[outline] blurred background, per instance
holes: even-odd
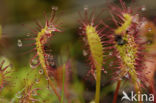
[[[86,76],[88,72],[89,68],[87,65],[83,56],[83,49],[81,40],[79,34],[79,25],[80,25],[78,20],[81,19],[79,13],[80,11],[83,15],[83,9],[87,7],[89,11],[96,9],[98,14],[102,8],[107,7],[107,3],[111,2],[119,4],[119,0],[0,0],[0,24],[2,27],[2,38],[0,42],[0,56],[7,61],[6,63],[13,65],[13,74],[12,72],[13,79],[11,79],[13,85],[12,89],[8,88],[1,93],[4,94],[0,96],[1,103],[10,103],[10,101],[17,103],[19,95],[17,93],[23,89],[24,87],[23,79],[24,81],[36,79],[36,74],[39,78],[38,74],[39,68],[33,69],[30,68],[29,63],[30,59],[34,56],[34,52],[24,54],[22,53],[29,51],[34,47],[23,47],[25,46],[19,47],[18,42],[20,39],[23,45],[29,42],[22,40],[26,37],[25,34],[30,33],[32,30],[28,28],[33,28],[36,26],[35,22],[36,20],[40,21],[44,25],[45,21],[44,17],[44,13],[49,16],[51,12],[51,7],[57,7],[58,9],[56,13],[56,18],[59,18],[59,22],[61,27],[62,32],[57,34],[51,39],[50,39],[48,45],[47,43],[48,48],[52,49],[52,52],[58,59],[60,55],[62,55],[68,58],[72,61],[72,77],[71,81],[72,85],[69,85],[73,88],[70,91],[72,95],[71,97],[75,102],[72,103],[91,103],[94,97],[95,89],[95,82],[94,78],[90,79]],[[134,4],[134,2],[130,0],[124,0],[127,5],[131,5],[134,9],[137,7],[144,7],[147,9],[142,14],[146,16],[148,19],[156,22],[155,16],[156,16],[156,0],[136,0]],[[113,84],[107,80],[107,77],[103,77],[102,84],[101,103],[108,103],[112,102],[112,98],[115,88],[115,84]],[[40,90],[40,97],[35,97],[40,98],[42,97],[41,101],[47,103],[58,103],[57,99],[54,94],[49,93],[48,89],[46,90]],[[39,87],[42,88],[48,85],[46,81],[42,78],[43,80]],[[102,15],[107,17],[108,13],[104,11]],[[36,73],[35,75],[32,73],[32,69]]]

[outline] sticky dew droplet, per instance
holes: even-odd
[[[21,92],[17,92],[16,95],[17,98],[21,98],[22,97]]]
[[[40,69],[39,72],[40,75],[44,74],[43,73],[43,69]]]
[[[87,56],[88,54],[86,50],[81,51],[83,52],[83,56]]]
[[[22,47],[23,45],[22,41],[19,39],[18,39],[17,43],[18,47]]]
[[[146,7],[144,5],[141,9],[142,12],[146,11]]]
[[[30,66],[33,70],[34,69],[38,66],[39,62],[40,61],[36,58],[32,59],[32,61],[30,62]]]

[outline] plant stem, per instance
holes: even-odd
[[[119,80],[117,84],[117,85],[113,99],[113,103],[117,103],[117,98],[120,86],[121,82],[121,80]]]
[[[50,86],[58,98],[59,101],[61,101],[61,97],[55,87],[48,74],[46,69],[43,69],[46,77]]]
[[[0,40],[2,36],[2,28],[0,24]]]
[[[139,88],[140,83],[137,82],[136,78],[134,78],[133,83],[134,81],[135,89],[136,93],[138,94],[139,91],[140,93],[140,86]],[[142,101],[137,102],[140,103],[142,103]]]
[[[96,68],[97,72],[96,73],[96,90],[95,99],[95,103],[99,103],[100,101],[100,92],[101,78],[101,69],[100,68]]]
[[[48,80],[49,84],[58,98],[59,100],[60,102],[61,100],[61,98],[54,85],[52,81],[50,80]],[[49,76],[48,78],[50,79]]]
[[[64,89],[65,77],[65,63],[63,66],[63,72],[62,76],[63,74],[62,78],[63,76],[62,81],[62,90],[61,99],[61,103],[63,103],[64,97]]]
[[[130,73],[132,77],[132,82],[133,82],[136,93],[137,95],[140,91],[141,93],[140,86],[140,82],[136,80],[138,79],[138,78],[136,74],[132,72],[130,72]],[[138,101],[138,103],[142,103],[142,101]]]

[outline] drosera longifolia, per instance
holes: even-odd
[[[107,45],[112,45],[112,48],[108,48],[113,52],[111,56],[116,57],[116,59],[113,64],[113,67],[109,68],[112,72],[112,78],[116,81],[118,81],[117,87],[114,96],[113,103],[116,103],[117,101],[117,97],[120,86],[121,81],[125,78],[128,77],[127,79],[128,79],[133,82],[131,83],[133,84],[136,91],[136,92],[140,91],[141,93],[145,86],[144,81],[147,81],[147,79],[144,75],[143,72],[146,68],[143,62],[145,61],[144,54],[144,47],[143,42],[140,42],[140,38],[141,36],[139,32],[140,28],[140,27],[144,21],[144,17],[141,17],[138,12],[136,13],[134,13],[131,7],[126,7],[125,1],[119,0],[121,5],[121,7],[117,5],[113,4],[114,5],[109,6],[109,11],[112,19],[110,21],[114,23],[114,27],[112,27],[103,22],[103,25],[106,30],[104,34],[103,32],[103,36],[108,39],[108,41],[104,43]]]
[[[61,32],[60,28],[59,30],[58,28],[61,26],[55,23],[58,21],[55,21],[56,12],[58,8],[56,7],[52,7],[52,11],[49,20],[48,18],[45,14],[45,24],[43,25],[38,21],[36,21],[36,26],[38,26],[34,29],[30,29],[32,30],[32,33],[27,33],[26,36],[28,37],[23,40],[32,41],[34,42],[30,44],[24,44],[19,38],[18,42],[18,46],[21,47],[29,46],[33,46],[33,49],[27,52],[31,52],[35,51],[35,55],[33,57],[30,61],[30,67],[33,68],[33,69],[38,67],[41,66],[40,71],[39,69],[39,74],[44,74],[46,79],[47,79],[50,86],[53,90],[54,92],[57,96],[59,100],[60,101],[61,101],[61,97],[56,88],[52,80],[49,75],[49,71],[50,71],[56,68],[51,66],[51,62],[48,61],[51,56],[54,56],[51,54],[47,53],[47,49],[45,47],[47,46],[45,46],[48,42],[49,38],[52,38],[54,36],[55,32]]]
[[[88,9],[86,6],[84,9],[84,14],[83,18],[81,14],[80,13],[81,19],[80,21],[81,25],[79,28],[81,38],[82,36],[82,41],[85,49],[82,51],[84,56],[85,56],[89,63],[90,69],[89,73],[91,73],[95,79],[96,81],[96,88],[95,99],[95,103],[99,103],[100,101],[100,97],[101,75],[101,71],[103,70],[103,66],[104,50],[105,49],[103,43],[103,39],[102,34],[103,28],[100,27],[100,20],[98,21],[99,16],[95,16],[95,11],[91,11],[93,12],[89,15],[88,14]]]

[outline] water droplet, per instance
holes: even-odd
[[[129,78],[129,74],[126,74],[125,76],[128,80]]]
[[[106,74],[109,72],[105,71],[103,72]]]
[[[85,43],[86,39],[84,36],[82,39]]]
[[[43,74],[43,69],[40,69],[39,72],[39,74]]]
[[[134,16],[139,17],[139,14],[138,13]]]
[[[55,66],[55,62],[54,61],[50,63],[52,65],[50,66]]]
[[[120,73],[120,71],[116,71],[116,74],[119,75]]]
[[[55,61],[54,60],[54,56],[52,55],[47,55],[46,57],[49,62]]]
[[[38,59],[34,59],[32,60],[33,64],[36,64],[40,61]]]
[[[89,103],[95,103],[95,101],[93,100]]]
[[[131,54],[129,53],[126,55],[129,57],[131,57]]]
[[[35,81],[37,85],[39,83],[39,79],[36,78]]]
[[[49,80],[49,77],[46,77],[46,80]]]
[[[141,10],[142,11],[144,11],[142,12],[146,11],[146,7],[142,7]]]
[[[121,76],[120,78],[119,76],[119,80],[122,80]]]
[[[45,88],[49,90],[49,85]]]
[[[52,6],[52,10],[53,10],[57,11],[58,9],[58,7],[56,6]]]
[[[21,98],[22,97],[21,92],[17,92],[19,93],[16,93],[16,97],[19,98]]]
[[[85,5],[84,8],[84,10],[88,10],[88,5]]]
[[[23,45],[21,40],[19,38],[17,42],[18,47],[22,47]]]
[[[33,90],[31,94],[33,96],[37,96],[37,94],[36,90]]]
[[[139,23],[139,14],[137,14],[133,17],[132,21],[135,23]],[[131,30],[130,29],[130,31],[131,31]]]
[[[111,61],[109,65],[109,66],[113,66],[113,61]]]
[[[119,55],[116,57],[119,59],[122,57]]]
[[[91,22],[91,26],[94,26],[94,22]]]
[[[30,64],[30,66],[33,70],[34,69],[38,66],[39,62],[40,61],[36,58],[32,59],[32,60]]]
[[[140,83],[140,80],[138,79],[137,78],[137,82]]]
[[[83,56],[87,56],[88,54],[86,50],[83,50]]]
[[[82,31],[82,34],[85,34],[85,31]]]
[[[148,31],[151,32],[152,30],[152,28],[148,28]]]
[[[27,33],[26,36],[28,37],[32,34],[29,33]]]
[[[82,28],[83,27],[79,27],[80,31]]]
[[[109,52],[109,55],[112,56],[112,52]]]

